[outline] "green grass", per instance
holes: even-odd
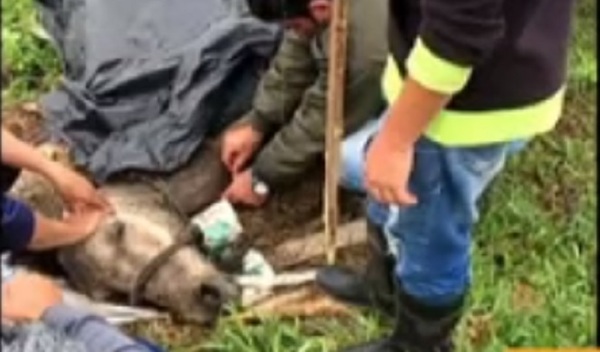
[[[596,206],[595,137],[596,93],[595,0],[582,0],[578,9],[577,31],[572,46],[570,64],[570,88],[566,114],[557,130],[535,141],[523,154],[512,160],[486,199],[485,212],[475,234],[474,255],[474,282],[468,313],[457,333],[459,351],[501,351],[506,346],[586,346],[593,342],[595,330],[595,308]],[[332,351],[341,346],[379,336],[386,331],[384,322],[364,312],[357,312],[353,318],[345,320],[319,319],[308,321],[268,320],[258,325],[243,325],[237,322],[225,321],[210,335],[195,336],[193,331],[179,331],[175,334],[160,327],[148,328],[146,332],[175,351],[194,351],[207,350],[229,352]],[[3,19],[3,59],[12,76],[9,84],[3,84],[2,96],[12,101],[32,98],[50,87],[59,75],[59,63],[49,45],[35,35],[35,15],[28,0],[2,1]]]
[[[31,0],[12,0],[1,2],[2,10],[2,98],[4,103],[34,98],[41,91],[46,91],[54,85],[60,75],[60,64],[57,56],[52,46],[43,36],[38,20],[38,13]]]
[[[582,87],[580,86],[588,87],[597,83],[597,52],[596,41],[597,23],[596,18],[597,2],[593,0],[580,0],[577,10],[576,32],[571,49],[570,65],[569,66],[570,70],[571,82],[573,86]]]

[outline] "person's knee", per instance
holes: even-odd
[[[421,139],[415,149],[415,157],[410,182],[411,191],[417,195],[418,203],[410,207],[397,207],[397,211],[383,212],[381,205],[374,203],[369,205],[368,212],[370,218],[379,220],[393,236],[396,242],[399,261],[396,267],[396,276],[407,293],[426,304],[435,305],[449,304],[465,294],[470,284],[470,249],[472,229],[477,219],[477,209],[476,202],[480,195],[503,167],[506,145],[487,146],[475,148],[447,149],[430,140]]]
[[[399,261],[396,266],[396,275],[407,293],[429,305],[442,305],[449,304],[464,294],[468,287],[470,280],[470,263],[471,227],[464,217],[455,211],[451,199],[446,192],[440,192],[421,199],[420,204],[407,208],[400,208],[389,217],[386,223],[386,230],[390,231],[395,239]]]
[[[468,258],[457,256],[445,256],[446,258],[431,256],[422,260],[413,260],[410,255],[404,254],[396,270],[397,277],[405,292],[425,304],[433,306],[441,306],[449,304],[459,299],[466,294],[470,283],[469,262]]]

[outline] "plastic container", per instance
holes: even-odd
[[[228,247],[236,243],[242,233],[243,229],[235,211],[229,202],[225,200],[221,200],[208,208],[204,211],[192,217],[191,221],[193,225],[197,227],[203,235],[204,244],[211,256],[220,257]]]

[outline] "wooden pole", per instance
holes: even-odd
[[[325,156],[324,219],[327,251],[327,262],[332,265],[335,261],[337,249],[337,227],[339,219],[338,198],[338,188],[341,153],[341,141],[343,134],[344,98],[346,65],[348,16],[348,0],[332,0],[333,7],[329,38],[328,85]]]

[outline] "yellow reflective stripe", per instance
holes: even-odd
[[[472,68],[458,65],[452,62],[438,56],[428,48],[420,38],[417,38],[416,43],[409,56],[406,63],[409,76],[430,90],[449,95],[451,95],[463,89],[467,82],[472,72]]]
[[[430,138],[442,144],[450,146],[465,146],[499,142],[528,137],[549,131],[553,129],[561,115],[563,106],[565,89],[563,87],[549,98],[520,108],[471,112],[467,111],[447,110],[442,111],[432,122],[425,133]],[[403,85],[403,80],[393,58],[389,55],[382,81],[382,86],[386,100],[391,105],[399,95]]]
[[[402,87],[403,86],[402,77],[393,57],[390,55],[388,55],[387,62],[383,73],[382,80],[382,85],[383,93],[388,105],[391,105],[396,99],[399,95]]]
[[[518,108],[497,110],[482,112],[471,112],[447,110],[442,111],[439,116],[432,121],[425,133],[431,139],[447,146],[465,146],[507,141],[516,139],[529,137],[550,131],[554,128],[562,113],[565,89],[564,87],[550,97],[542,101]]]

